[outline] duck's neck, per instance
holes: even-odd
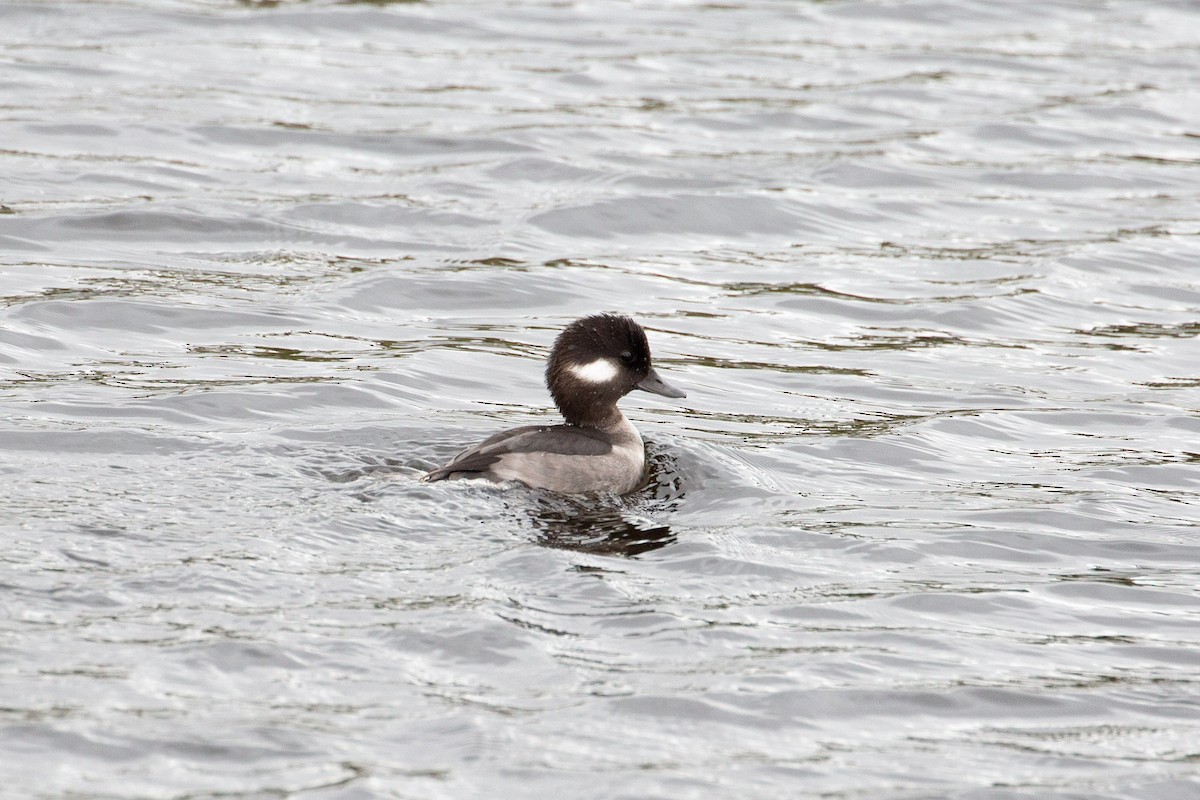
[[[556,398],[557,405],[567,423],[571,425],[606,430],[617,428],[628,422],[620,410],[615,404],[597,402],[593,399],[588,403],[589,398],[577,399],[573,402],[561,402]]]

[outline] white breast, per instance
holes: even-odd
[[[568,455],[548,452],[526,451],[505,454],[488,469],[487,477],[496,481],[515,480],[534,488],[540,488],[570,494],[603,491],[624,494],[640,487],[644,481],[645,459],[644,444],[635,427],[622,416],[618,423],[605,431],[612,437],[612,450],[604,455]]]

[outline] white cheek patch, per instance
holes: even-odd
[[[611,359],[601,358],[585,364],[572,364],[569,370],[579,378],[584,381],[595,384],[610,382],[618,376],[618,367]]]

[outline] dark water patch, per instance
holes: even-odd
[[[292,348],[259,346],[251,347],[231,345],[214,345],[210,346],[194,346],[190,348],[191,352],[199,354],[223,356],[232,356],[277,359],[288,361],[297,361],[323,363],[334,362],[342,362],[351,360],[352,356],[307,352]]]
[[[1200,322],[1187,322],[1175,324],[1139,323],[1111,325],[1088,329],[1074,332],[1081,335],[1105,337],[1134,337],[1157,338],[1161,337],[1178,338],[1193,338],[1200,337]]]

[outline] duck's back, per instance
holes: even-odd
[[[622,494],[638,488],[644,480],[644,445],[636,430],[623,416],[617,425],[604,429],[570,425],[528,426],[498,433],[479,444],[460,453],[448,464],[427,474],[422,480],[435,481],[450,479],[477,478],[496,482],[517,481],[531,487],[566,493],[606,491]]]

